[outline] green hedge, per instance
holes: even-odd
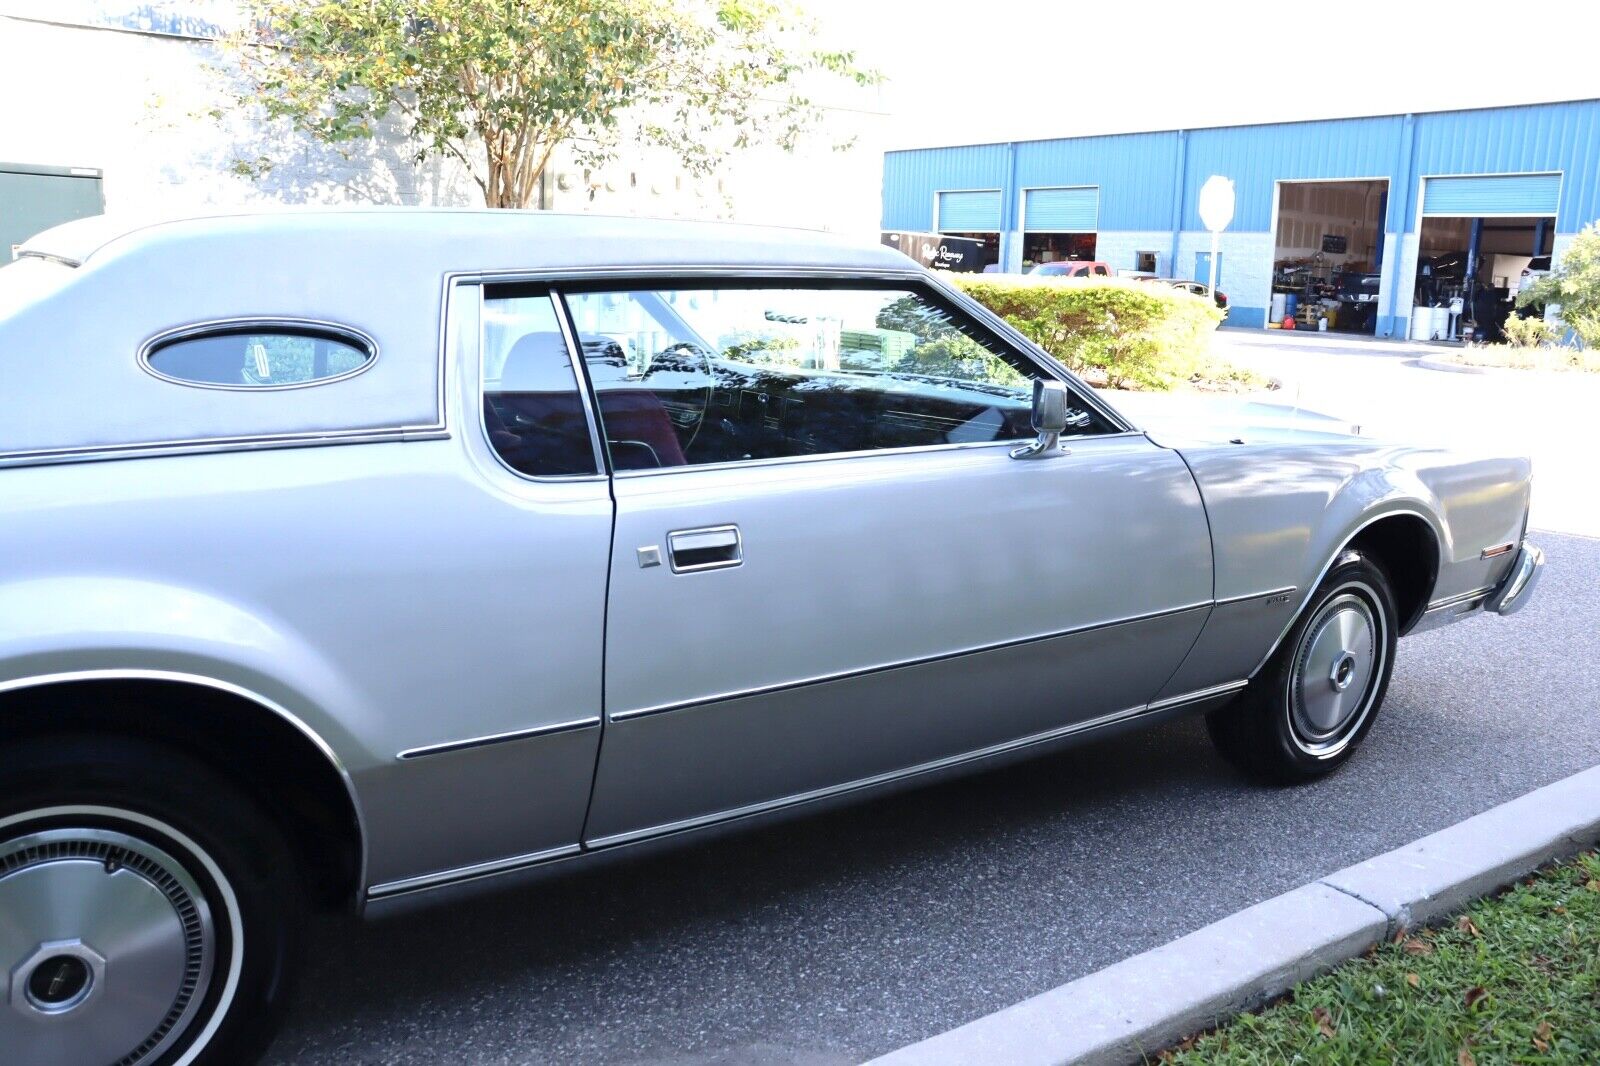
[[[1110,388],[1164,390],[1195,376],[1207,362],[1208,338],[1223,316],[1210,300],[1160,283],[1111,279],[1068,279],[992,274],[952,274],[947,277],[1071,369]]]

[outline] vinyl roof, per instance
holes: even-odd
[[[365,235],[416,237],[419,254],[448,255],[444,269],[563,269],[695,266],[820,266],[874,270],[912,268],[913,262],[892,248],[816,231],[710,222],[511,210],[409,208],[291,208],[155,221],[108,214],[77,220],[43,232],[21,245],[19,256],[49,259],[75,267],[112,254],[119,256],[179,242],[229,242],[247,255],[252,240],[304,239],[309,247],[358,241]]]

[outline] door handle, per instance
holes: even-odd
[[[736,567],[743,563],[741,532],[735,524],[670,532],[667,537],[669,558],[672,572],[681,573]]]

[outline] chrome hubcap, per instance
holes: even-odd
[[[59,827],[0,842],[0,966],[3,970],[5,1009],[0,1012],[0,1043],[6,1062],[26,1066],[129,1066],[153,1058],[181,1036],[197,1012],[214,967],[214,934],[211,913],[197,884],[173,857],[155,846],[111,829]]]
[[[1364,717],[1376,677],[1381,669],[1384,650],[1379,621],[1369,601],[1352,591],[1337,595],[1322,606],[1303,635],[1290,684],[1291,723],[1302,746],[1316,754],[1338,748]]]

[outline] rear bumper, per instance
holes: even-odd
[[[1485,604],[1485,610],[1502,615],[1509,615],[1519,610],[1529,601],[1542,574],[1545,559],[1542,550],[1524,541],[1510,570],[1499,586],[1490,594]]]
[[[1408,633],[1424,632],[1486,612],[1504,615],[1515,613],[1528,602],[1541,575],[1544,562],[1543,552],[1535,546],[1524,542],[1510,569],[1497,585],[1489,589],[1482,588],[1432,603],[1428,609]]]

